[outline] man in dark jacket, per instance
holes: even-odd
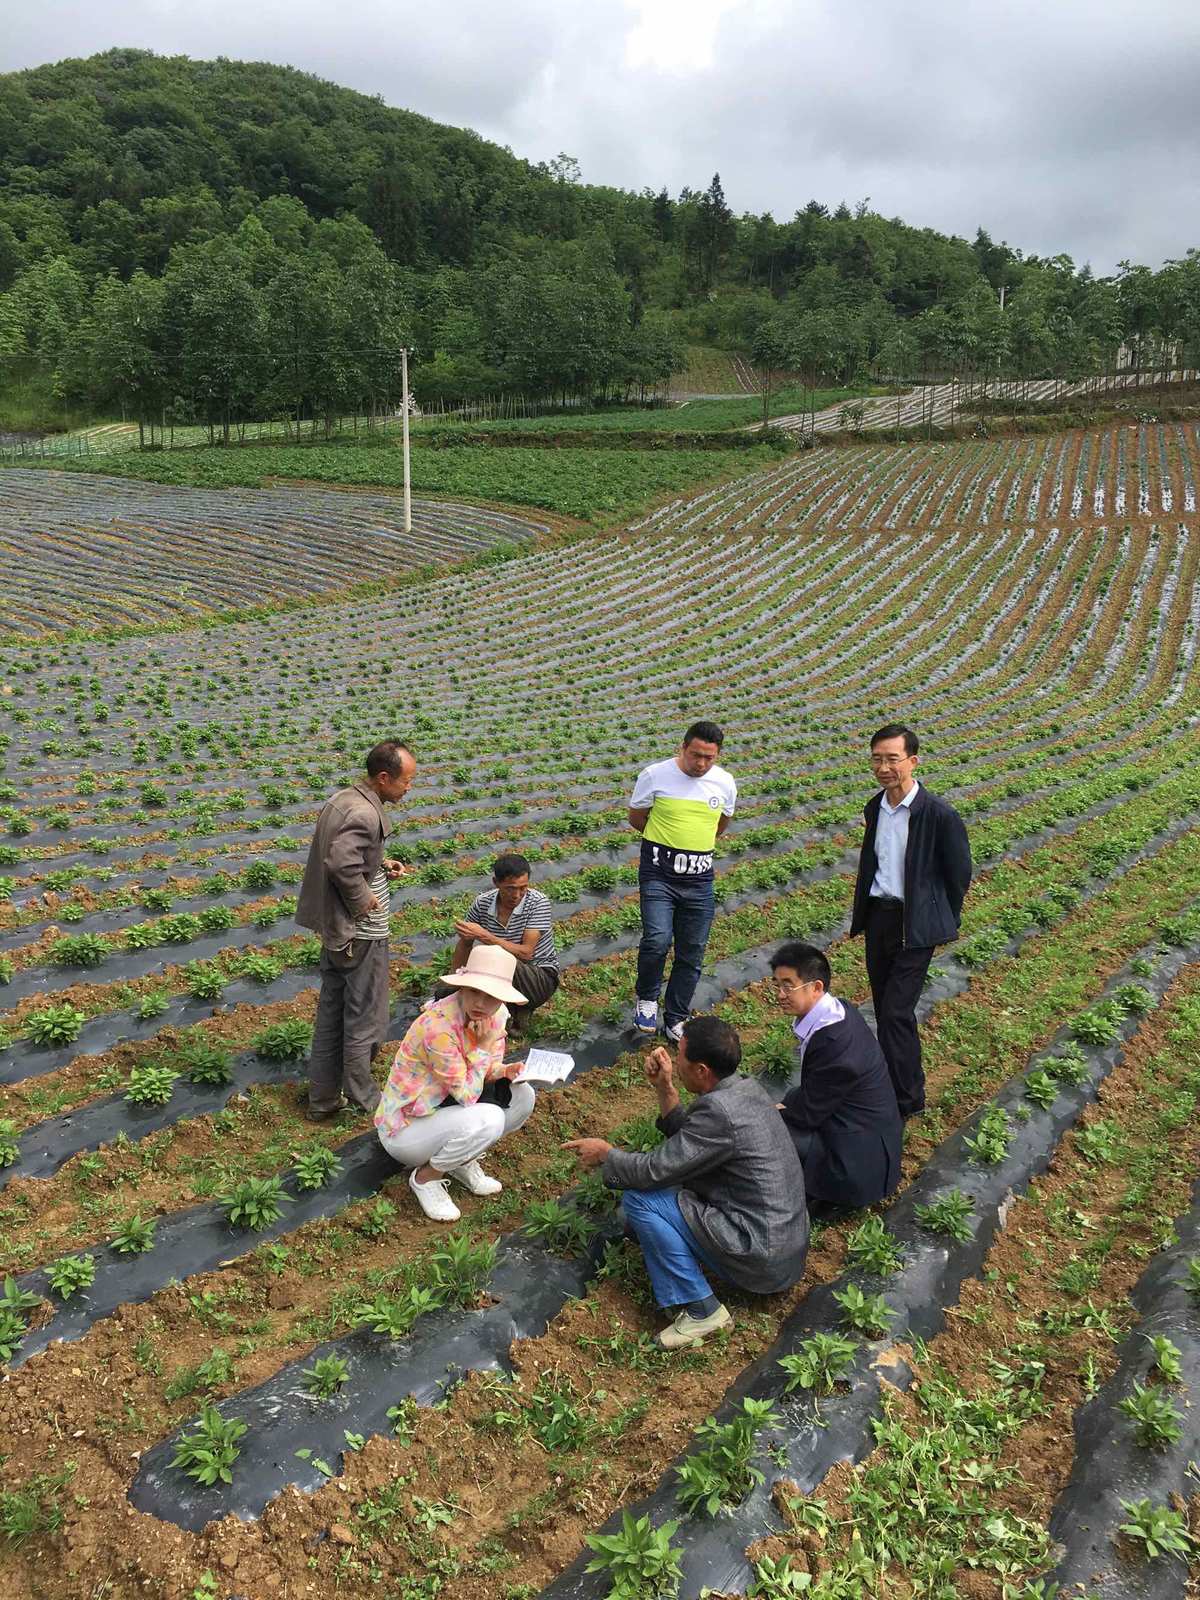
[[[409,749],[398,741],[384,741],[367,753],[365,777],[330,797],[318,817],[298,898],[296,921],[316,932],[321,939],[321,986],[310,1061],[308,1121],[325,1122],[340,1114],[343,1090],[356,1109],[373,1114],[381,1096],[371,1074],[371,1060],[386,1035],[389,1016],[389,880],[404,874],[403,864],[384,858],[384,842],[389,830],[383,805],[399,801],[408,790],[417,766]]]
[[[782,946],[770,960],[780,1007],[793,1017],[798,1044],[800,1080],[779,1107],[804,1168],[806,1192],[809,1205],[856,1208],[874,1204],[893,1192],[900,1178],[902,1123],[887,1065],[874,1035],[855,1006],[832,995],[830,965],[822,950],[795,941]]]
[[[871,766],[881,790],[865,807],[866,826],[856,883],[851,934],[865,933],[865,952],[879,1041],[891,1075],[901,1115],[907,1118],[924,1110],[925,1087],[915,1009],[935,946],[956,939],[963,900],[971,880],[972,864],[966,827],[949,803],[924,789],[913,776],[919,761],[917,735],[904,725],[889,724],[879,729],[871,740]]]
[[[663,1143],[648,1153],[625,1152],[600,1139],[585,1138],[566,1142],[585,1166],[600,1166],[606,1186],[621,1190],[626,1221],[641,1245],[657,1304],[678,1309],[672,1323],[658,1335],[661,1346],[669,1350],[699,1343],[708,1334],[729,1325],[733,1318],[711,1289],[706,1270],[755,1294],[772,1294],[792,1286],[803,1274],[809,1235],[803,1169],[771,1097],[756,1080],[737,1074],[741,1051],[736,1031],[716,1017],[700,1016],[685,1021],[674,1064],[663,1046],[649,1052],[644,1069],[657,1094]],[[674,1073],[697,1098],[685,1111],[674,1085]]]

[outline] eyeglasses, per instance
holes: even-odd
[[[915,758],[907,755],[897,756],[879,756],[871,755],[870,760],[870,766],[874,769],[881,769],[898,766]]]
[[[783,981],[775,981],[774,986],[777,994],[788,995],[799,989],[813,986],[815,980],[787,980]]]

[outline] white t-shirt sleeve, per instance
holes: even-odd
[[[628,806],[634,809],[646,809],[652,806],[656,796],[656,787],[654,779],[655,766],[648,766],[639,773]]]
[[[730,817],[734,815],[737,797],[737,788],[736,783],[731,777],[727,777],[727,791],[724,803],[722,807],[723,814]]]

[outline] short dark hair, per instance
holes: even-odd
[[[736,1072],[741,1060],[741,1046],[737,1032],[730,1024],[715,1016],[701,1015],[690,1018],[683,1026],[683,1039],[688,1060],[697,1065],[707,1065],[716,1077],[723,1079]]]
[[[801,981],[810,983],[820,981],[826,990],[830,989],[832,976],[829,962],[823,951],[813,945],[798,941],[792,941],[781,946],[769,960],[772,973],[783,967],[793,970]]]
[[[910,757],[917,755],[919,751],[919,742],[917,734],[910,728],[905,725],[897,723],[888,723],[877,730],[871,737],[870,748],[874,749],[877,744],[884,740],[903,737],[906,755]]]
[[[409,746],[398,740],[384,740],[377,744],[368,752],[365,762],[366,771],[369,777],[375,777],[384,773],[394,778],[402,772],[402,756],[407,755],[416,762]]]
[[[527,858],[517,853],[505,853],[497,857],[493,865],[493,879],[498,882],[520,877],[530,872],[530,864]]]
[[[724,736],[722,728],[714,722],[706,720],[700,720],[691,724],[684,734],[683,743],[685,747],[694,740],[715,744],[719,749],[723,746]]]

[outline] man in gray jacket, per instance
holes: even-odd
[[[677,1310],[673,1321],[658,1337],[666,1349],[686,1348],[733,1321],[712,1290],[706,1270],[753,1294],[774,1294],[791,1286],[803,1275],[809,1235],[802,1165],[772,1098],[755,1079],[738,1074],[742,1049],[734,1028],[714,1016],[697,1016],[685,1022],[674,1065],[665,1047],[656,1048],[646,1059],[646,1073],[657,1094],[663,1143],[650,1153],[623,1152],[602,1139],[585,1138],[566,1142],[586,1167],[599,1166],[606,1186],[621,1189],[624,1215],[641,1246],[657,1304]],[[674,1084],[675,1073],[697,1099],[684,1111]]]
[[[403,864],[384,858],[384,841],[390,831],[383,805],[398,802],[408,790],[416,769],[415,759],[405,744],[391,739],[375,746],[366,757],[366,776],[331,796],[318,817],[298,900],[296,921],[316,932],[321,939],[321,987],[310,1062],[308,1120],[321,1123],[336,1117],[343,1107],[342,1094],[359,1110],[373,1114],[381,1095],[371,1075],[371,1062],[387,1031],[389,1016],[389,879],[404,874]]]

